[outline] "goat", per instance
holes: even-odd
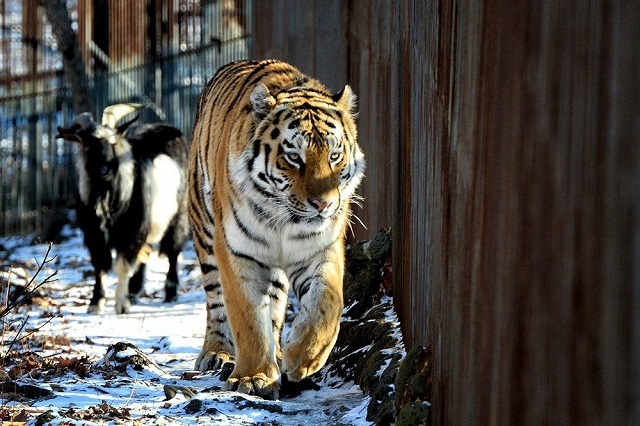
[[[127,313],[141,291],[145,268],[152,244],[159,243],[160,252],[168,257],[169,267],[165,284],[165,302],[176,301],[178,285],[177,260],[189,231],[186,198],[186,169],[188,161],[188,147],[179,130],[163,123],[132,125],[138,116],[117,126],[122,118],[140,108],[138,104],[120,104],[107,107],[104,111],[101,124],[95,123],[91,114],[86,112],[78,115],[69,128],[58,127],[58,137],[79,143],[76,167],[79,178],[78,197],[76,208],[78,222],[84,234],[84,242],[89,251],[95,274],[95,283],[88,313],[102,312],[106,303],[104,279],[113,262],[111,250],[115,250],[116,256],[114,267],[117,277],[115,313]]]

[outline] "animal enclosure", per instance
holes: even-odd
[[[97,117],[106,106],[123,102],[135,102],[148,105],[148,110],[140,115],[144,122],[164,121],[178,127],[189,139],[198,97],[203,87],[218,67],[233,60],[248,58],[251,45],[252,2],[248,0],[193,1],[189,0],[172,1],[160,0],[146,2],[76,0],[68,1],[67,5],[94,90],[96,111],[90,111]],[[8,0],[0,3],[0,17],[2,28],[0,35],[0,213],[0,234],[46,232],[58,210],[70,207],[77,184],[73,164],[74,153],[71,143],[55,138],[56,126],[70,123],[79,111],[73,111],[69,83],[63,74],[61,57],[51,27],[38,0]]]
[[[640,422],[640,347],[637,328],[640,321],[640,154],[637,101],[640,97],[640,7],[625,1],[439,1],[274,0],[245,3],[233,29],[241,28],[241,53],[200,60],[200,51],[221,52],[228,42],[214,43],[195,28],[224,1],[180,2],[177,10],[165,8],[165,2],[145,2],[154,7],[157,26],[137,26],[156,35],[156,60],[133,62],[112,58],[128,50],[149,59],[140,49],[148,44],[102,49],[112,61],[103,80],[114,90],[125,75],[138,88],[119,98],[104,90],[101,100],[138,102],[144,93],[165,111],[167,122],[188,127],[190,112],[205,75],[211,76],[219,64],[242,55],[284,59],[336,90],[349,82],[359,96],[359,140],[367,158],[367,176],[363,182],[364,209],[355,211],[369,229],[353,226],[357,238],[372,237],[381,227],[392,227],[394,295],[407,347],[432,343],[435,424],[636,424]],[[69,115],[69,97],[55,66],[45,87],[56,91],[8,93],[13,87],[27,87],[26,79],[3,80],[1,138],[3,183],[1,232],[7,232],[9,223],[24,223],[13,229],[27,229],[29,215],[41,215],[38,201],[27,201],[25,189],[62,181],[58,194],[36,191],[43,204],[63,201],[71,185],[64,162],[50,178],[33,178],[45,158],[32,154],[45,141],[28,135],[48,134],[47,150],[58,150],[45,129]],[[4,71],[11,67],[12,45],[33,52],[20,36],[2,43]],[[102,37],[137,33],[103,28]],[[193,66],[202,66],[203,72],[179,74]],[[56,105],[49,113],[40,113],[40,105]],[[122,2],[94,2],[117,9]],[[65,144],[60,151],[65,162],[70,152]],[[197,35],[202,44],[191,45],[188,38]],[[127,19],[147,19],[140,11]],[[78,0],[78,17],[87,3]],[[98,46],[112,45],[106,40],[94,40]]]

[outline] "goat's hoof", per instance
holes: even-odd
[[[116,315],[117,314],[128,314],[130,311],[131,305],[130,300],[126,299],[123,301],[116,301],[115,308]]]
[[[87,312],[89,314],[99,314],[103,312],[106,304],[106,300],[107,299],[104,298],[100,299],[96,302],[91,301],[88,307]]]
[[[233,367],[235,364],[235,356],[223,351],[217,352],[210,351],[208,352],[201,352],[196,361],[195,369],[202,372],[210,371],[225,370],[229,367],[226,365],[229,364]]]
[[[164,302],[165,303],[172,303],[177,302],[178,298],[177,295],[172,295],[174,296],[169,296],[165,297]]]
[[[227,390],[235,391],[246,394],[258,396],[264,399],[273,400],[277,400],[279,396],[280,385],[277,380],[272,379],[263,373],[259,373],[251,377],[230,378],[225,382],[224,389]]]
[[[177,296],[178,284],[172,281],[168,280],[165,283],[165,296],[164,303],[167,303],[176,302],[178,297]]]
[[[138,294],[130,293],[127,297],[131,305],[135,305],[139,303],[139,296]]]

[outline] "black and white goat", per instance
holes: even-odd
[[[145,267],[152,244],[159,243],[160,252],[168,256],[169,268],[165,284],[165,302],[176,301],[178,285],[177,260],[188,234],[188,223],[186,197],[186,170],[188,159],[188,147],[179,130],[166,124],[133,124],[137,117],[118,126],[120,120],[140,107],[135,104],[119,104],[105,108],[101,124],[95,123],[90,113],[81,113],[67,129],[58,127],[59,137],[79,143],[80,147],[76,162],[79,179],[77,217],[80,226],[84,233],[84,241],[89,250],[95,272],[95,285],[88,312],[100,312],[105,306],[104,278],[112,264],[111,249],[117,253],[114,268],[117,275],[116,300],[115,307],[116,313],[128,313],[132,302],[142,290]]]

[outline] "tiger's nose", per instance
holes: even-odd
[[[320,213],[327,209],[332,203],[326,201],[322,199],[316,198],[308,198],[308,202]]]

